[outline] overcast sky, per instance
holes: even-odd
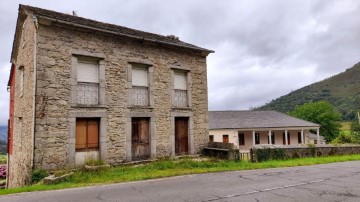
[[[0,9],[0,125],[7,124],[9,95],[6,90],[10,67],[10,57],[19,3],[69,13],[74,10],[79,16],[101,21],[165,35],[174,34],[184,41],[216,51],[208,57],[209,110],[239,109],[246,109],[262,105],[269,101],[294,90],[343,71],[360,61],[360,1],[356,0],[224,0],[184,0],[180,1],[164,0],[134,0],[128,1],[106,0],[66,0],[56,1],[42,0],[32,1],[0,0]]]

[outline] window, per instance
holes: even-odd
[[[18,119],[19,122],[18,127],[18,131],[19,137],[18,135],[19,140],[18,140],[20,148],[21,146],[22,148],[23,136],[23,119],[24,118],[20,117]]]
[[[275,144],[275,136],[274,132],[271,132],[271,144]],[[270,141],[268,137],[268,144],[270,144]]]
[[[302,143],[302,139],[301,132],[298,132],[298,143],[301,144]]]
[[[239,145],[245,145],[245,140],[244,133],[238,133]]]
[[[149,89],[148,72],[148,68],[146,65],[138,64],[133,64],[132,67],[132,96],[131,94],[132,100],[132,105],[141,106],[145,106],[149,105]]]
[[[19,79],[20,93],[20,97],[24,96],[23,95],[24,81],[24,68],[25,67],[21,66],[19,68]]]
[[[77,151],[84,150],[95,150],[99,149],[99,120],[97,119],[88,118],[84,119],[77,119],[76,122],[76,149]]]
[[[95,105],[99,104],[99,65],[97,60],[92,58],[79,57],[78,59],[77,70],[77,103],[80,104],[91,105]]]
[[[283,131],[283,145],[287,145],[286,144],[285,131],[284,133]],[[288,145],[290,145],[290,132],[287,132],[287,135]]]
[[[317,144],[317,140],[314,140],[314,144]]]
[[[214,142],[214,135],[209,135],[209,142],[212,143]]]
[[[255,133],[255,144],[260,144],[260,134],[259,133]]]
[[[229,143],[229,135],[223,135],[223,143]]]
[[[187,81],[187,74],[185,71],[181,71],[175,70],[174,73],[174,106],[177,107],[189,107],[188,102]]]

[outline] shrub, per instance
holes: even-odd
[[[287,159],[287,155],[286,157],[285,150],[282,148],[275,148],[277,149],[273,149],[272,159],[280,160]]]
[[[256,150],[256,154],[258,162],[266,161],[271,159],[271,149],[269,148],[261,148],[263,149],[258,149]]]
[[[342,144],[349,144],[356,143],[356,141],[353,133],[349,132],[341,132],[339,136],[335,139],[334,138],[333,143]]]
[[[32,183],[36,183],[40,181],[46,177],[48,176],[48,172],[45,170],[40,169],[32,171],[31,179]]]
[[[7,172],[7,166],[3,165],[0,165],[0,179],[2,179],[6,178]]]

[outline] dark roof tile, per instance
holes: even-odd
[[[39,16],[50,18],[63,21],[70,23],[74,23],[89,27],[105,30],[137,38],[141,38],[145,40],[155,41],[159,43],[164,43],[175,46],[180,46],[186,48],[193,49],[210,53],[214,51],[199,47],[179,40],[174,37],[165,36],[152,33],[146,32],[125,27],[107,23],[105,23],[89,19],[72,15],[62,13],[44,9],[39,8],[25,5],[20,5],[20,10],[24,9],[29,11]]]
[[[319,127],[319,125],[311,122],[296,118],[290,116],[279,112],[273,111],[209,111],[209,129],[230,129],[234,128],[238,129],[245,128],[270,128],[293,127]]]

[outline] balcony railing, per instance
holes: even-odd
[[[99,84],[97,83],[78,83],[77,86],[77,104],[90,105],[95,105],[99,104]]]
[[[133,86],[131,90],[131,96],[130,94],[131,101],[131,105],[136,106],[148,106],[149,104],[149,94],[148,87],[139,87]]]
[[[188,101],[187,94],[187,90],[179,90],[175,89],[174,92],[174,106],[177,107],[188,107]]]

